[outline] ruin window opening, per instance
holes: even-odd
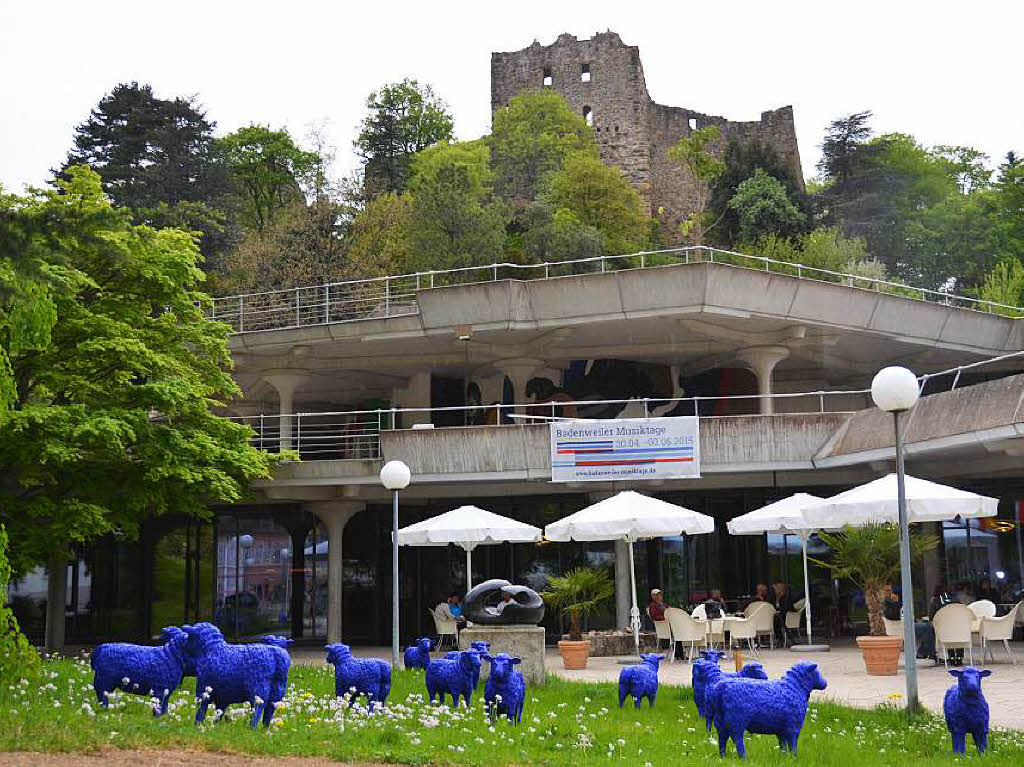
[[[689,118],[688,121],[688,125],[690,130],[696,130],[697,128],[697,122],[696,118]]]
[[[548,87],[552,86],[553,82],[552,70],[549,68],[544,68],[542,72],[542,83],[544,87]]]
[[[588,126],[593,127],[594,123],[593,114],[592,109],[588,106],[584,106],[583,111],[583,116],[585,121]]]
[[[581,82],[587,83],[591,81],[590,64],[583,64],[581,68]]]

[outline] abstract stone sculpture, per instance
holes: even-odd
[[[698,713],[702,718],[706,718],[707,712],[705,705],[705,692],[709,673],[719,673],[718,663],[726,654],[722,651],[710,649],[700,651],[700,658],[692,664],[691,681],[693,692],[693,697]]]
[[[392,669],[390,663],[380,659],[360,659],[354,658],[348,645],[339,643],[326,646],[328,662],[334,664],[335,674],[335,692],[338,697],[350,692],[353,698],[362,695],[366,696],[370,707],[376,702],[383,705],[389,696],[392,682]]]
[[[986,752],[989,728],[989,707],[982,691],[982,679],[990,675],[992,671],[979,669],[969,666],[960,670],[952,669],[948,672],[957,679],[957,683],[949,688],[946,692],[943,706],[946,723],[952,738],[953,751],[957,753],[965,753],[966,743],[966,734],[970,733],[978,752]]]
[[[522,674],[513,667],[521,663],[521,659],[504,653],[499,653],[492,656],[484,651],[480,657],[490,663],[490,673],[485,685],[484,696],[485,704],[492,721],[498,716],[504,714],[510,722],[516,724],[520,723],[525,697],[525,682]]]
[[[163,630],[165,644],[157,646],[145,646],[123,643],[106,643],[95,648],[90,657],[90,664],[94,672],[94,688],[99,704],[106,709],[108,704],[107,695],[116,688],[132,694],[144,695],[159,699],[159,709],[154,708],[154,716],[166,713],[170,696],[182,682],[185,659],[185,648],[188,638],[184,632],[174,627],[170,627]]]
[[[196,672],[196,696],[199,703],[195,719],[196,723],[202,722],[211,703],[220,710],[225,710],[229,705],[248,702],[253,710],[249,725],[255,728],[262,718],[264,726],[269,726],[276,705],[284,696],[290,664],[289,653],[280,647],[266,644],[250,644],[228,645],[217,626],[204,622],[181,627],[189,635],[185,647],[185,655],[194,661]]]
[[[430,701],[434,702],[435,695],[439,695],[443,705],[445,693],[450,693],[453,698],[453,707],[457,707],[460,696],[465,697],[467,708],[471,705],[471,697],[474,687],[474,680],[479,678],[481,663],[479,653],[475,650],[467,650],[459,653],[458,659],[442,659],[432,660],[427,667],[425,679]]]
[[[543,620],[545,610],[543,600],[537,592],[525,586],[514,585],[504,579],[491,579],[477,585],[466,594],[464,614],[469,622],[480,625],[537,624]],[[512,599],[499,612],[496,608],[497,603],[501,601],[504,594],[510,595]]]
[[[720,756],[725,757],[729,737],[733,739],[740,759],[745,759],[744,732],[776,735],[781,749],[796,755],[799,735],[802,728],[811,691],[826,689],[827,682],[814,663],[800,662],[790,668],[780,680],[764,681],[745,678],[724,678],[717,688],[715,700],[710,703],[716,711],[715,724],[717,728]]]
[[[406,669],[421,669],[425,670],[430,661],[430,652],[432,645],[431,639],[427,637],[423,637],[418,639],[404,651],[404,664]]]
[[[739,672],[723,672],[716,666],[709,670],[705,683],[704,701],[705,705],[705,720],[707,732],[711,731],[712,723],[716,717],[716,703],[717,689],[724,679],[741,677],[750,679],[767,680],[768,676],[761,663],[746,663]]]
[[[641,655],[642,664],[626,666],[620,671],[618,683],[619,689],[619,706],[622,707],[627,697],[632,697],[636,708],[640,708],[642,699],[647,698],[649,707],[653,707],[658,687],[658,672],[660,661],[666,656],[648,653]]]

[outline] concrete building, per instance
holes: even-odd
[[[218,299],[215,315],[234,326],[231,346],[244,395],[229,415],[248,420],[263,448],[298,450],[303,461],[283,465],[241,506],[216,509],[211,524],[165,518],[147,528],[138,545],[107,541],[83,551],[67,571],[67,641],[153,636],[167,623],[210,618],[238,636],[267,631],[372,644],[390,637],[390,499],[377,478],[383,461],[400,458],[412,468],[413,483],[402,495],[403,525],[470,503],[541,526],[617,490],[633,488],[714,515],[717,533],[688,539],[653,541],[636,547],[641,592],[658,585],[674,604],[695,602],[715,587],[739,598],[760,582],[800,579],[796,542],[726,534],[726,520],[796,491],[830,494],[892,470],[892,428],[864,391],[880,366],[898,363],[930,377],[907,426],[909,472],[1001,497],[1000,518],[983,529],[951,526],[946,547],[918,573],[921,594],[938,580],[994,579],[1008,593],[1021,587],[1018,498],[1024,497],[1024,393],[1021,357],[940,373],[1024,349],[1023,321],[990,313],[973,301],[921,291],[914,297],[886,292],[887,285],[851,279],[846,284],[817,279],[814,271],[692,248],[673,254],[677,263],[654,267],[613,259],[588,265],[530,267],[511,273],[492,267]],[[650,482],[552,483],[548,417],[613,418],[696,414],[700,421],[701,477]],[[474,580],[501,576],[542,589],[547,575],[578,563],[615,567],[619,584],[616,611],[595,618],[595,626],[626,626],[628,602],[623,547],[610,543],[483,546],[474,553]],[[462,550],[410,549],[402,553],[402,639],[433,631],[426,609],[465,582]],[[814,588],[840,621],[854,608],[816,571]],[[27,630],[39,637],[41,607],[15,587],[13,595]],[[559,631],[558,616],[548,616],[549,639]]]

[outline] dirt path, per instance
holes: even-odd
[[[138,767],[141,763],[148,767],[194,767],[198,762],[207,767],[336,767],[341,763],[321,757],[301,758],[252,757],[240,755],[193,751],[130,750],[106,749],[94,754],[63,754],[30,752],[0,753],[0,765],[16,767],[52,767],[57,764],[63,767]]]

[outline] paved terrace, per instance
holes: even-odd
[[[747,655],[747,659],[762,662],[770,678],[777,678],[797,660],[811,660],[818,663],[828,681],[828,691],[813,694],[812,699],[826,699],[861,708],[872,708],[884,703],[902,705],[904,699],[890,697],[905,694],[905,683],[902,672],[896,676],[872,677],[866,674],[859,650],[849,638],[834,642],[831,652],[802,655],[786,650],[762,650],[759,657]],[[983,684],[990,707],[992,726],[1024,730],[1024,662],[1024,643],[1016,642],[1011,645],[1019,664],[1011,665],[1001,647],[994,648],[996,662],[984,665],[994,673]],[[569,680],[592,682],[617,682],[622,659],[613,657],[590,658],[587,670],[565,671],[557,648],[548,648],[546,662],[548,672]],[[953,682],[941,663],[936,666],[930,661],[918,661],[920,700],[930,710],[941,714],[944,692]],[[690,684],[691,668],[685,661],[666,662],[661,665],[659,680],[662,685]],[[308,664],[324,664],[324,651],[301,648],[291,651],[294,662]],[[390,658],[390,647],[353,648],[356,656]],[[722,666],[731,670],[732,659],[727,657]]]

